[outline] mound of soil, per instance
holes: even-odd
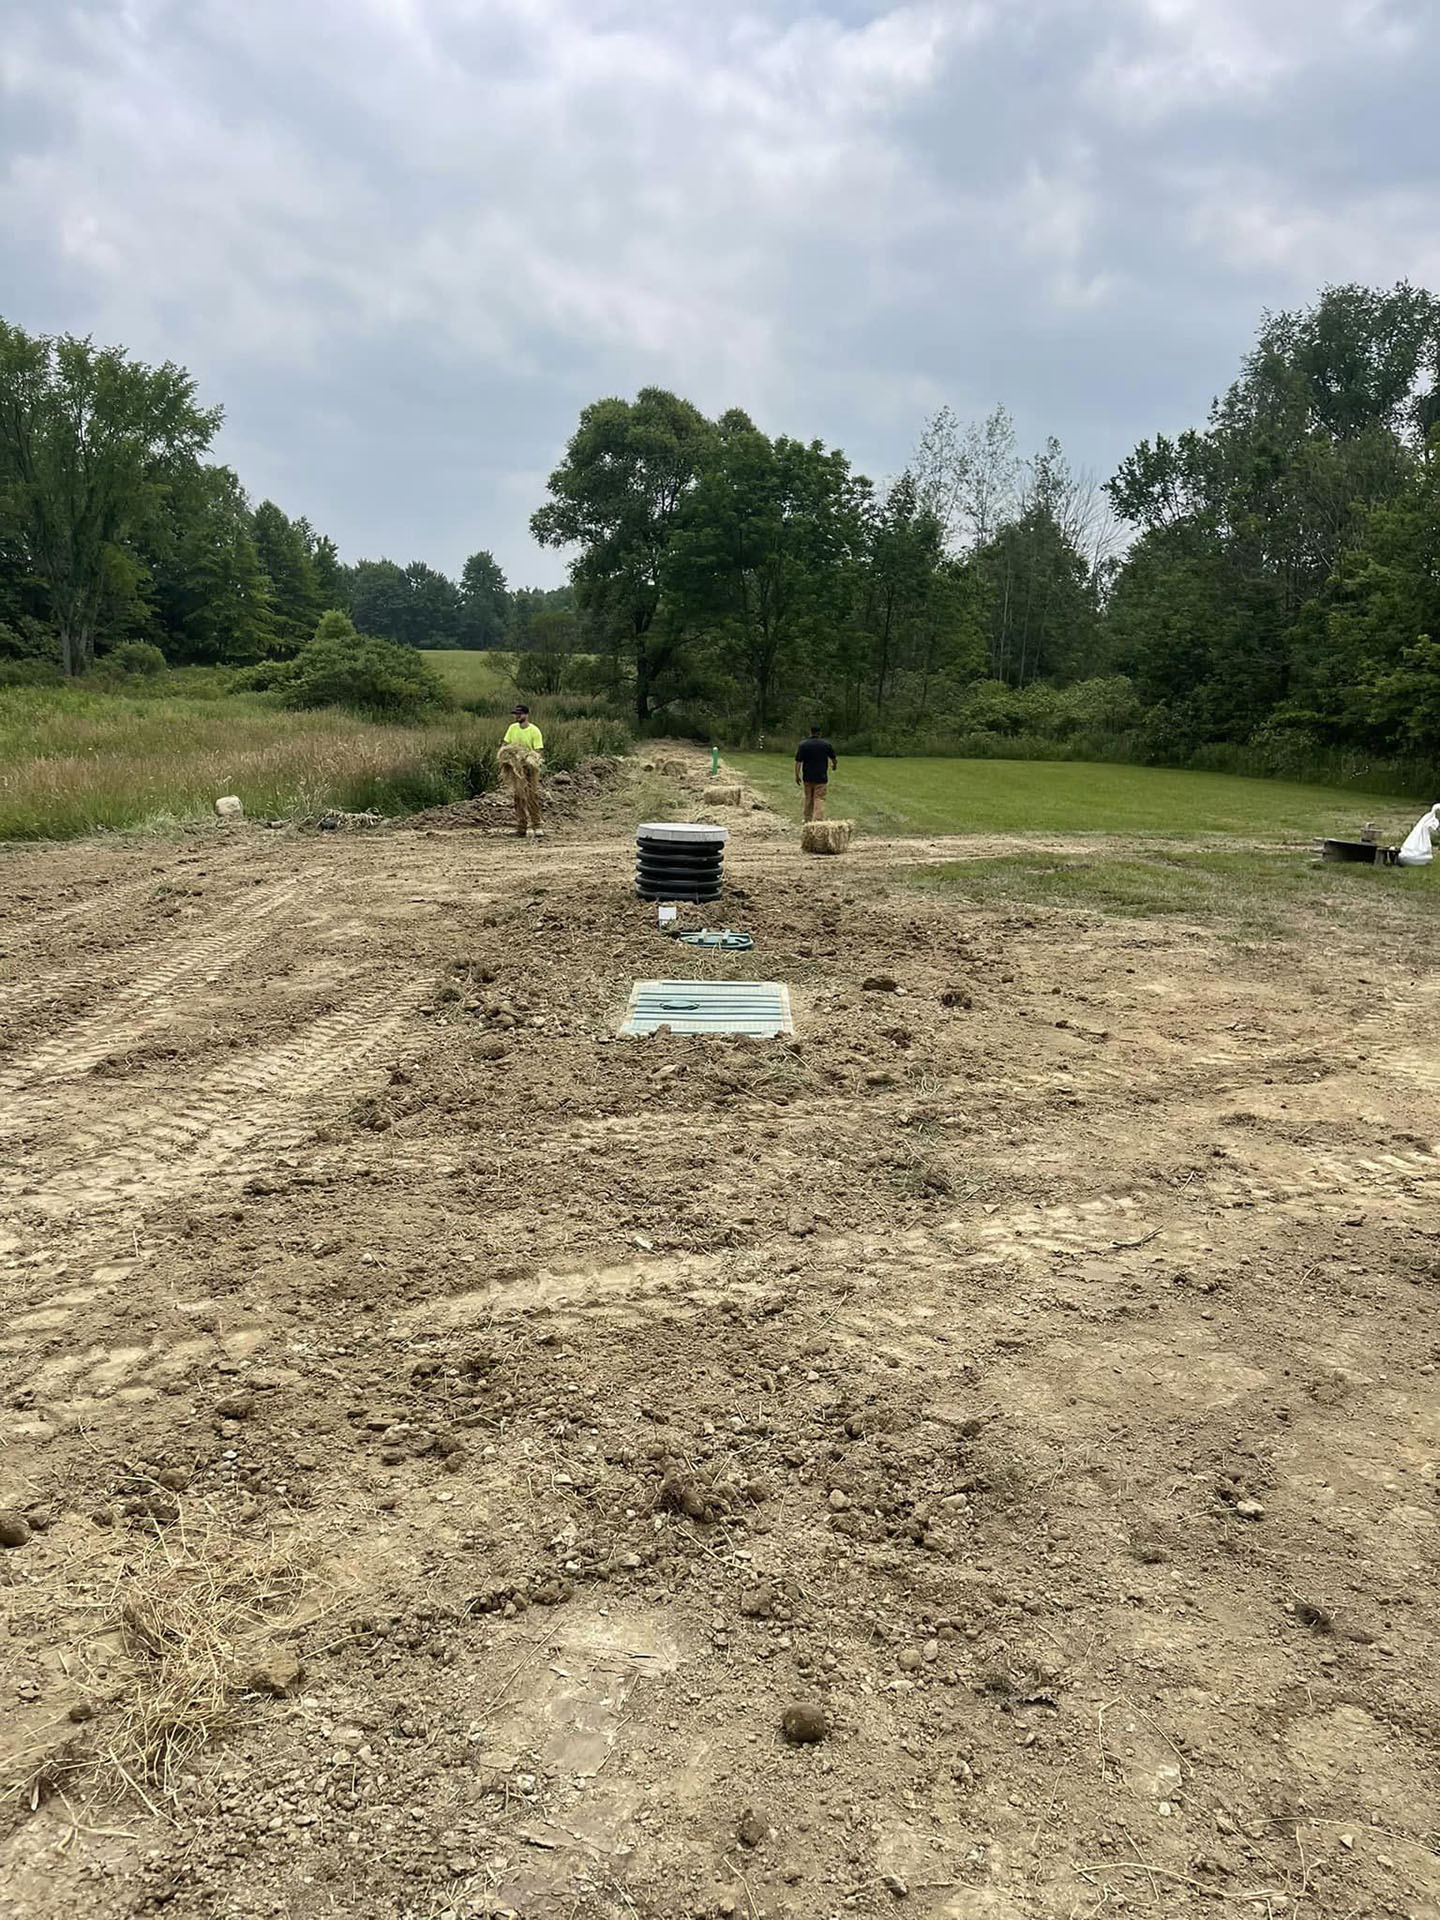
[[[597,756],[582,760],[575,770],[542,776],[542,815],[545,820],[569,821],[575,819],[588,804],[614,788],[622,776],[625,762],[612,757]],[[406,818],[400,825],[420,831],[471,829],[494,832],[514,830],[514,807],[502,787],[472,799],[425,810]]]

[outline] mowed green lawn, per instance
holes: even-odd
[[[1260,839],[1308,840],[1320,834],[1355,838],[1363,822],[1375,820],[1385,841],[1399,841],[1425,808],[1419,803],[1354,791],[1171,769],[1069,762],[941,759],[845,758],[830,783],[829,817],[853,819],[861,832],[888,835],[1024,832],[1038,835],[1151,834],[1180,837],[1231,834]],[[774,754],[740,753],[725,756],[777,809],[800,811],[792,758]]]

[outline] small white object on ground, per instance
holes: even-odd
[[[231,795],[218,798],[215,803],[215,812],[221,819],[237,819],[243,817],[243,806],[241,800],[236,796]]]
[[[1433,839],[1440,831],[1440,802],[1420,819],[1402,844],[1397,857],[1398,863],[1403,866],[1419,866],[1429,864],[1433,861]]]

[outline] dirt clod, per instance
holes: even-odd
[[[304,1677],[304,1665],[292,1648],[281,1645],[270,1648],[251,1665],[245,1677],[244,1683],[247,1690],[282,1697],[290,1693]]]
[[[752,1807],[748,1807],[741,1814],[737,1822],[737,1837],[742,1845],[749,1849],[757,1849],[765,1843],[770,1830],[768,1821]]]
[[[21,1512],[11,1509],[0,1510],[0,1547],[17,1548],[25,1546],[32,1537],[32,1527]]]
[[[781,1720],[782,1730],[789,1743],[800,1745],[817,1743],[825,1739],[829,1731],[829,1722],[824,1708],[815,1702],[795,1702],[785,1707]]]

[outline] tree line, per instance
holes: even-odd
[[[37,337],[0,321],[0,661],[52,662],[73,676],[122,646],[152,645],[169,664],[245,665],[291,656],[311,641],[324,612],[343,610],[361,633],[412,648],[528,646],[535,620],[570,607],[570,590],[511,589],[490,552],[472,553],[456,582],[421,560],[403,566],[386,559],[342,563],[334,541],[266,499],[253,506],[234,471],[206,459],[221,422],[221,409],[200,406],[192,378],[172,364],[152,368],[85,339]]]
[[[295,654],[330,608],[345,612],[357,632],[408,647],[519,647],[527,691],[582,687],[628,709],[641,730],[687,729],[737,741],[815,721],[855,747],[1021,752],[1047,744],[1179,763],[1243,751],[1290,771],[1326,753],[1423,756],[1440,748],[1440,300],[1405,283],[1390,289],[1331,287],[1304,311],[1263,315],[1255,344],[1201,426],[1144,440],[1105,483],[1072,467],[1056,440],[1026,451],[1004,407],[969,426],[944,409],[927,422],[905,471],[877,486],[836,447],[765,432],[739,409],[710,418],[681,396],[656,388],[587,406],[531,522],[537,541],[568,556],[568,587],[512,591],[489,552],[473,553],[456,581],[422,562],[341,561],[333,542],[268,501],[252,506],[233,472],[207,459],[219,422],[178,367],[149,368],[85,340],[37,338],[0,322],[0,655],[52,658],[73,673],[125,642],[150,642],[171,662],[251,663]]]
[[[642,727],[690,722],[749,736],[814,717],[830,730],[886,748],[1074,737],[1152,759],[1182,760],[1229,746],[1256,748],[1275,766],[1300,765],[1329,749],[1432,753],[1440,740],[1440,301],[1404,283],[1390,290],[1331,287],[1307,311],[1264,315],[1256,343],[1203,427],[1142,442],[1105,484],[1073,469],[1055,440],[1026,456],[1004,407],[968,428],[944,409],[927,424],[906,472],[877,488],[834,447],[767,435],[738,410],[710,421],[684,399],[656,388],[587,407],[531,526],[541,543],[567,550],[585,644],[606,653]]]

